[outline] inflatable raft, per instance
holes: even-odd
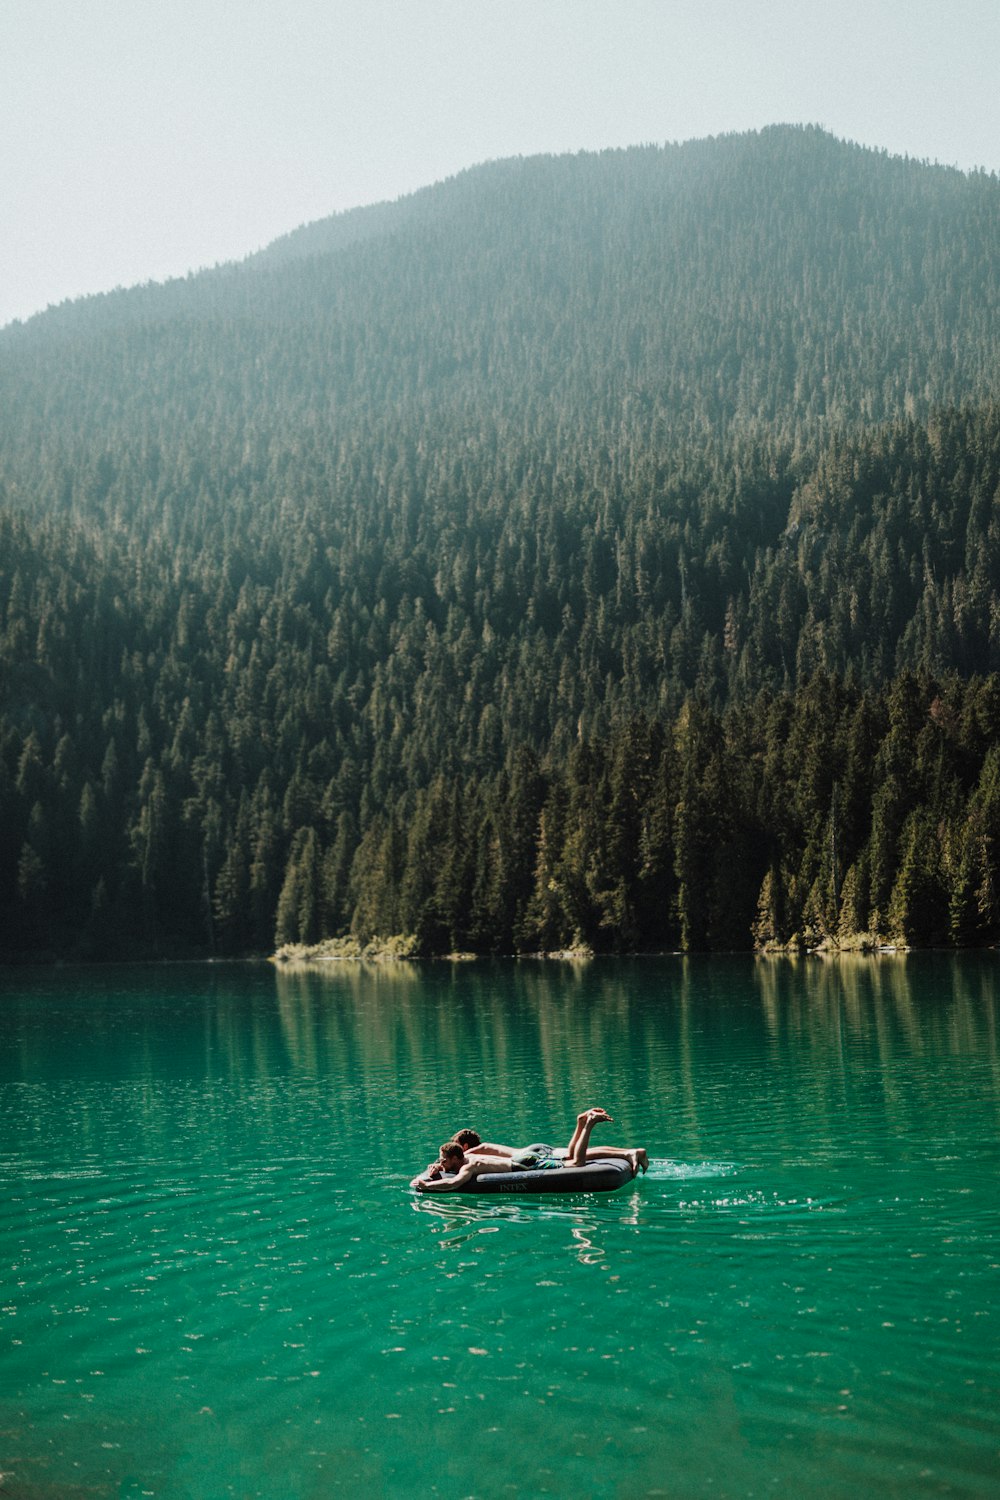
[[[579,1167],[532,1169],[482,1174],[455,1191],[461,1193],[480,1194],[578,1193],[615,1190],[632,1180],[632,1167],[625,1158],[604,1158],[592,1160]]]

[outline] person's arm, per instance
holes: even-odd
[[[432,1181],[422,1177],[415,1179],[412,1185],[419,1191],[426,1192],[444,1192],[457,1190],[463,1185],[477,1175],[476,1164],[470,1160],[466,1160],[458,1172],[454,1176],[442,1177]]]
[[[411,1180],[410,1188],[415,1188],[422,1183],[440,1178],[444,1170],[443,1164],[440,1159],[434,1159],[418,1176]]]

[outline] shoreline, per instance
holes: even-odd
[[[707,950],[654,949],[615,953],[594,950],[586,946],[529,952],[492,954],[461,950],[437,952],[417,951],[416,945],[374,941],[364,945],[339,939],[311,945],[288,945],[274,952],[224,955],[203,953],[160,955],[141,954],[92,957],[15,954],[0,957],[0,971],[33,967],[49,969],[76,967],[173,967],[199,965],[216,966],[265,963],[279,969],[332,964],[455,963],[528,961],[579,964],[607,960],[751,958],[756,961],[855,958],[872,960],[926,954],[956,957],[976,953],[986,954],[1000,952],[1000,944],[990,943],[959,948],[942,945],[911,945],[880,942],[839,946],[828,944],[809,946],[797,943],[741,949]]]

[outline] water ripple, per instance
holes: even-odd
[[[732,990],[727,966],[689,965],[681,994],[670,969],[591,967],[575,977],[523,966],[394,982],[350,976],[288,983],[216,972],[208,995],[192,973],[129,991],[82,977],[6,1007],[0,1080],[0,1224],[3,1465],[12,1494],[244,1496],[592,1494],[988,1495],[995,1491],[1000,1375],[995,1292],[1000,1262],[998,1015],[992,999],[958,1000],[946,1026],[937,982],[926,1000],[895,984],[885,1002],[850,991],[852,1010],[777,970]],[[590,1099],[614,1103],[617,1139],[646,1143],[651,1170],[615,1194],[494,1200],[411,1195],[407,1180],[458,1122],[497,1122],[519,1141],[550,1133]],[[51,1004],[80,1043],[68,1066]]]

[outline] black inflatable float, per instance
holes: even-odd
[[[534,1169],[482,1174],[455,1191],[460,1193],[479,1194],[570,1193],[614,1191],[632,1179],[632,1167],[625,1158],[601,1158],[577,1167]]]

